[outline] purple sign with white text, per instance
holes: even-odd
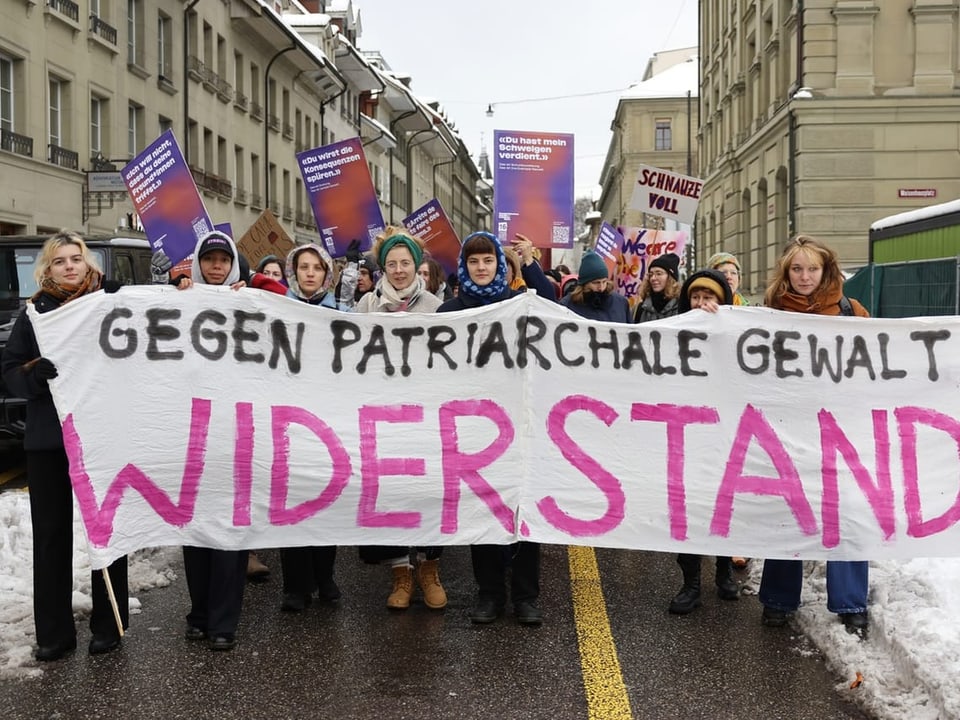
[[[168,130],[149,145],[121,170],[121,174],[153,250],[163,250],[174,264],[192,253],[198,239],[212,229],[212,224],[193,179],[190,169],[183,157],[172,130]]]
[[[297,159],[323,245],[333,257],[343,256],[352,239],[361,239],[361,251],[369,250],[374,239],[385,228],[379,202],[369,171],[360,139],[353,138],[297,154]]]

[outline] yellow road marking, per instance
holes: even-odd
[[[568,554],[575,623],[577,631],[583,679],[588,709],[588,717],[592,720],[631,720],[633,716],[625,686],[604,600],[594,548],[569,546]]]
[[[21,476],[25,471],[25,466],[20,466],[10,470],[0,473],[0,485],[2,485]]]

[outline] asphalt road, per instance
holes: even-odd
[[[336,573],[345,597],[336,607],[315,603],[302,614],[280,613],[280,577],[261,585],[248,585],[236,650],[220,654],[182,638],[188,596],[183,582],[141,594],[142,614],[134,615],[122,649],[106,656],[87,656],[88,630],[80,623],[80,649],[72,656],[46,666],[39,679],[0,682],[3,718],[263,718],[512,719],[637,718],[824,720],[867,717],[850,703],[849,679],[833,676],[803,637],[788,629],[763,628],[759,623],[760,607],[755,596],[725,603],[709,592],[702,608],[688,617],[669,616],[665,607],[679,584],[679,571],[671,555],[597,549],[595,581],[571,569],[567,547],[545,545],[541,604],[546,620],[541,628],[520,627],[510,615],[489,626],[472,626],[468,617],[474,590],[467,548],[448,548],[442,563],[442,576],[451,602],[445,611],[430,611],[418,601],[405,613],[385,609],[389,569],[359,564],[355,548],[340,548]],[[278,576],[279,558],[275,550],[261,554]]]

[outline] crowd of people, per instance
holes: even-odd
[[[251,273],[232,238],[213,231],[197,240],[191,273],[167,280],[181,291],[203,283],[279,293],[310,305],[350,312],[454,312],[498,303],[531,289],[588,320],[623,323],[654,321],[695,310],[717,312],[719,306],[748,304],[740,289],[740,266],[735,256],[724,252],[711,256],[705,267],[681,281],[679,256],[661,254],[647,267],[634,312],[614,287],[607,264],[595,251],[584,254],[577,273],[562,265],[544,272],[531,240],[519,234],[508,248],[489,232],[475,232],[464,239],[455,272],[445,278],[442,266],[425,252],[422,242],[403,229],[390,226],[378,237],[370,253],[361,256],[358,242],[351,243],[340,269],[320,244],[297,245],[285,258],[265,256]],[[2,376],[13,393],[29,401],[25,443],[34,539],[34,613],[38,661],[55,661],[76,648],[77,637],[72,608],[73,507],[68,462],[58,418],[48,384],[58,374],[54,362],[41,356],[27,312],[17,318],[2,358]],[[208,642],[212,650],[227,651],[235,646],[246,580],[265,580],[271,572],[252,551],[183,547],[183,558],[191,605],[186,617],[186,640]],[[845,298],[837,253],[813,237],[799,236],[789,241],[774,270],[763,299],[765,306],[793,313],[867,316],[861,304]],[[477,544],[470,549],[477,594],[469,619],[476,624],[494,623],[506,610],[508,596],[516,619],[522,625],[540,625],[540,546],[535,542],[520,542],[510,546]],[[36,262],[35,275],[39,289],[31,301],[42,314],[98,290],[115,293],[119,286],[107,280],[79,234],[63,230],[47,240]],[[448,599],[440,577],[441,547],[361,547],[360,560],[390,567],[386,607],[401,612],[410,606],[417,586],[428,609],[443,610]],[[342,596],[334,577],[336,546],[281,548],[282,611],[299,613],[315,598],[333,603]],[[127,622],[127,558],[119,558],[104,573],[94,570],[90,654],[107,653],[118,647]],[[868,571],[866,562],[829,562],[827,568],[828,610],[837,614],[850,632],[863,633],[868,625],[867,604]],[[767,560],[764,565],[759,595],[764,625],[782,626],[799,606],[803,570],[799,561]],[[701,604],[701,556],[679,554],[683,586],[667,607],[672,614],[689,614]],[[716,557],[715,586],[720,599],[737,600],[741,592],[732,570],[745,558]],[[156,275],[169,271],[170,262],[159,252],[154,259]],[[117,602],[110,603],[110,586]]]

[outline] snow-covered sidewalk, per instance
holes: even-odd
[[[847,633],[835,616],[827,612],[824,563],[808,563],[804,591],[804,604],[796,618],[806,637],[797,640],[797,652],[820,651],[844,686],[861,674],[864,680],[856,691],[862,707],[881,720],[944,720],[960,717],[960,559],[918,559],[906,562],[887,561],[871,564],[871,625],[867,641]],[[0,680],[35,677],[44,671],[33,659],[34,637],[32,614],[32,535],[27,492],[0,492]],[[169,584],[175,577],[171,568],[179,550],[170,548],[141,551],[130,558],[129,577],[131,594]],[[90,613],[89,564],[84,552],[76,552],[73,606],[80,616]],[[760,577],[761,563],[753,562],[745,591],[755,592]],[[82,550],[86,541],[78,519],[75,524],[75,546]],[[131,596],[131,613],[139,612],[140,602]]]

